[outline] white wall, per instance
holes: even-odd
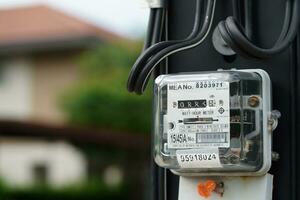
[[[21,59],[14,59],[0,63],[0,119],[25,119],[30,116],[32,109],[32,83],[33,69],[28,60],[19,58]]]
[[[55,143],[40,141],[22,141],[8,141],[0,143],[0,176],[5,182],[11,186],[18,187],[29,186],[35,183],[33,171],[33,167],[37,164],[43,164],[49,169],[48,178],[48,184],[54,187],[59,187],[80,182],[85,180],[87,170],[86,161],[83,154],[73,146],[65,142],[55,142]]]

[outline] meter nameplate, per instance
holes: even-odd
[[[172,83],[168,84],[167,109],[167,115],[165,119],[169,125],[166,133],[168,133],[168,149],[204,148],[211,148],[222,147],[226,148],[230,147],[230,93],[229,82],[221,81],[189,81],[187,82]]]
[[[179,166],[182,168],[221,168],[222,166],[220,162],[219,156],[219,152],[218,148],[215,148],[211,149],[203,149],[183,150],[178,150],[176,151],[177,159]]]

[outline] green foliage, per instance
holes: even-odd
[[[129,199],[128,194],[126,187],[122,187],[110,188],[104,184],[98,181],[92,181],[90,182],[58,189],[53,188],[45,186],[36,186],[28,188],[22,188],[16,189],[0,186],[0,199],[7,200],[87,200],[85,199],[93,200],[97,200],[104,199],[108,200]]]
[[[63,108],[70,122],[82,125],[121,130],[137,132],[150,132],[151,110],[151,96],[149,93],[143,96],[138,96],[131,94],[126,91],[126,83],[130,68],[139,54],[142,45],[135,43],[126,44],[124,43],[117,44],[104,44],[94,50],[84,53],[79,59],[81,74],[81,79],[78,84],[66,92],[63,98]]]

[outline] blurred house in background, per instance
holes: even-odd
[[[79,72],[75,59],[83,52],[103,43],[111,42],[121,39],[117,35],[46,6],[37,6],[18,8],[6,10],[0,10],[0,175],[9,185],[26,186],[34,184],[45,183],[49,185],[58,186],[80,182],[98,173],[103,176],[105,182],[111,185],[116,184],[127,178],[131,180],[138,179],[144,171],[137,172],[145,163],[145,148],[148,144],[146,137],[120,133],[113,133],[103,130],[72,128],[67,125],[57,102],[59,96],[65,89],[73,84],[78,80]],[[99,148],[105,152],[94,155],[85,153],[81,149],[86,149],[86,146]],[[107,154],[107,149],[117,150],[121,152],[111,156]],[[131,163],[129,159],[135,159],[135,163]],[[135,184],[144,181],[138,180]]]
[[[89,128],[85,128],[62,126],[56,126],[45,124],[11,121],[0,121],[0,177],[9,185],[15,187],[28,187],[36,185],[47,185],[55,188],[85,182],[90,179],[100,181],[110,187],[115,187],[124,184],[134,191],[130,199],[139,199],[145,183],[144,177],[147,172],[147,154],[150,154],[144,146],[149,146],[149,142],[146,137],[134,134]],[[140,187],[140,191],[136,192],[136,187]]]
[[[64,122],[63,116],[57,105],[57,96],[67,87],[75,83],[78,77],[78,69],[75,62],[75,58],[83,51],[92,48],[101,43],[109,42],[120,39],[117,35],[48,7],[44,6],[29,7],[6,10],[0,10],[0,54],[1,58],[0,63],[0,119],[22,120],[60,124]]]
[[[75,82],[79,73],[74,60],[80,53],[100,43],[116,39],[114,34],[48,7],[40,5],[31,7],[19,8],[0,11],[0,106],[0,120],[21,121],[49,124],[61,124],[65,121],[58,107],[57,103],[58,97],[64,89]],[[0,174],[8,183],[20,185],[27,185],[34,182],[38,179],[44,179],[48,176],[47,182],[59,185],[66,183],[79,182],[84,178],[85,170],[84,158],[74,147],[65,143],[47,143],[37,140],[26,141],[22,140],[2,139],[0,149]]]
[[[55,187],[61,187],[76,183],[81,183],[86,177],[87,168],[86,164],[87,162],[83,154],[71,145],[65,142],[48,142],[44,140],[26,140],[18,138],[2,138],[0,144],[0,177],[9,185],[15,187],[24,187],[45,184]]]

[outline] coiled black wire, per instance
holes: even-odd
[[[199,35],[203,35],[203,31],[206,29],[201,28],[201,14],[200,14],[202,2],[201,0],[196,0],[196,10],[194,26],[192,31],[190,35],[186,39],[177,41],[169,41],[161,42],[152,46],[148,49],[142,53],[142,55],[138,58],[131,71],[128,79],[127,86],[128,91],[132,92],[134,91],[138,94],[142,94],[147,83],[150,75],[155,66],[160,63],[163,59],[172,54],[186,49],[194,47],[195,43],[197,47],[197,43],[199,40]],[[208,0],[207,5],[206,14],[210,13],[210,15],[214,15],[212,11],[215,6],[215,0]],[[204,23],[207,28],[207,22],[211,23],[212,16],[206,16]]]
[[[196,9],[195,20],[193,29],[191,33],[187,38],[183,40],[173,41],[168,41],[160,42],[152,46],[143,52],[139,57],[133,66],[129,75],[127,86],[128,91],[133,92],[134,90],[137,78],[145,65],[152,56],[158,53],[163,49],[178,43],[183,42],[190,39],[195,37],[195,36],[198,32],[200,25],[200,19],[201,15],[200,14],[201,4],[202,0],[196,0]]]
[[[208,0],[206,9],[205,13],[205,17],[203,25],[200,31],[196,36],[191,38],[191,39],[173,45],[164,49],[157,54],[152,57],[146,64],[140,73],[137,79],[135,86],[135,92],[138,94],[142,94],[144,91],[146,87],[149,78],[152,71],[162,60],[170,55],[178,52],[181,51],[195,47],[202,43],[208,34],[211,27],[214,14],[215,2],[215,0]]]
[[[262,48],[255,45],[251,41],[247,35],[244,31],[243,26],[239,21],[240,20],[233,17],[228,17],[225,21],[221,21],[218,25],[218,27],[220,34],[226,43],[237,53],[244,56],[253,58],[262,59],[268,58],[277,54],[281,52],[287,48],[295,38],[298,30],[299,22],[299,1],[297,0],[291,1],[293,0],[286,0],[286,12],[285,16],[284,23],[281,33],[277,41],[273,47],[269,49]]]
[[[151,45],[149,47],[161,41],[163,27],[164,23],[165,13],[166,13],[165,9],[157,8],[156,7],[157,11],[154,21],[153,32],[151,40]]]
[[[156,11],[158,10],[155,9],[150,9],[149,21],[148,22],[147,32],[144,44],[144,49],[143,49],[144,51],[150,47],[152,42],[152,38],[154,26],[154,20],[156,15]]]
[[[196,0],[196,9],[195,20],[193,29],[191,33],[185,40],[173,41],[168,41],[160,42],[152,46],[144,51],[138,58],[132,68],[127,82],[127,88],[129,92],[133,92],[135,88],[136,81],[141,71],[149,59],[154,55],[158,53],[163,49],[170,46],[190,39],[195,37],[195,36],[198,32],[200,24],[199,22],[201,17],[200,13],[201,5],[202,0]],[[155,20],[156,24],[157,23],[159,21]]]

